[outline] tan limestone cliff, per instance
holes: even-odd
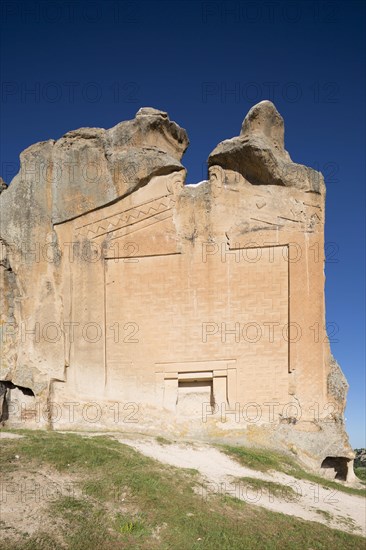
[[[221,142],[208,157],[208,179],[198,185],[185,185],[185,170],[180,160],[189,143],[186,132],[159,110],[141,108],[134,120],[120,123],[112,129],[85,128],[69,132],[60,139],[37,143],[22,152],[20,172],[0,195],[2,257],[0,267],[2,344],[1,351],[2,416],[9,424],[68,429],[123,429],[270,446],[297,454],[304,462],[330,476],[350,479],[353,455],[343,423],[347,384],[331,353],[325,327],[324,270],[324,224],[325,186],[321,173],[292,161],[284,146],[284,121],[272,103],[266,100],[253,107],[246,116],[239,136]]]

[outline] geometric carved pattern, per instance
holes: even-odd
[[[89,239],[95,239],[107,233],[110,233],[139,223],[157,215],[166,212],[171,211],[175,204],[176,198],[172,195],[165,195],[158,198],[127,209],[111,216],[108,216],[76,228],[76,237],[85,237]]]
[[[293,205],[289,211],[286,207],[281,214],[281,210],[276,217],[273,212],[273,207],[267,210],[265,201],[263,199],[263,205],[259,200],[255,204],[258,209],[258,211],[254,217],[250,216],[250,220],[264,224],[264,227],[269,226],[268,229],[283,227],[296,231],[308,232],[312,233],[316,230],[321,220],[321,209],[318,205],[297,201]],[[254,227],[258,225],[258,223],[254,223]]]

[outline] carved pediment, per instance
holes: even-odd
[[[80,225],[75,228],[75,238],[83,237],[89,239],[105,238],[106,235],[113,235],[113,237],[125,235],[133,233],[145,227],[172,217],[172,211],[176,202],[176,197],[173,195],[166,195],[121,211],[115,214],[107,215],[95,221]]]

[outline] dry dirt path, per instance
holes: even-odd
[[[204,482],[202,488],[202,497],[207,498],[211,492],[226,493],[254,505],[258,505],[273,511],[298,517],[305,520],[319,522],[331,527],[351,533],[366,536],[366,499],[361,496],[353,495],[323,487],[311,482],[297,479],[288,475],[273,471],[264,473],[242,466],[237,462],[218,450],[208,445],[202,444],[179,444],[175,443],[162,445],[152,438],[131,439],[114,435],[117,440],[132,447],[136,450],[147,456],[169,465],[181,468],[190,468],[198,470]],[[278,483],[292,487],[297,494],[289,498],[284,495],[276,496],[263,490],[251,490],[238,478],[249,477]]]
[[[330,527],[351,533],[366,536],[366,499],[361,496],[353,495],[331,489],[275,471],[262,472],[245,467],[210,445],[201,443],[179,443],[161,444],[154,438],[149,436],[88,432],[77,432],[85,437],[91,437],[99,435],[109,436],[141,453],[162,463],[181,468],[189,468],[197,470],[200,474],[202,483],[199,492],[204,499],[209,498],[212,493],[227,494],[245,501],[249,504],[260,506],[273,511],[301,518],[305,520],[322,523]],[[258,490],[250,489],[240,478],[244,477],[256,478],[260,480],[273,482],[292,487],[296,493],[292,496],[269,494],[267,490]],[[23,437],[16,434],[1,432],[0,439]],[[60,479],[54,479],[51,474],[47,474],[44,481],[55,481],[61,483]]]

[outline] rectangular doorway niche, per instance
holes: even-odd
[[[207,410],[210,404],[212,413],[215,402],[214,404],[213,382],[211,373],[211,378],[182,378],[178,375],[177,413],[177,415],[195,417],[199,417],[202,413],[203,406]],[[187,373],[193,377],[195,373]]]
[[[179,416],[194,418],[201,418],[203,409],[208,412],[210,407],[213,412],[213,407],[228,406],[236,400],[236,375],[235,360],[220,360],[209,362],[163,363],[155,365],[163,370],[156,372],[156,384],[158,401],[164,408],[175,412]]]

